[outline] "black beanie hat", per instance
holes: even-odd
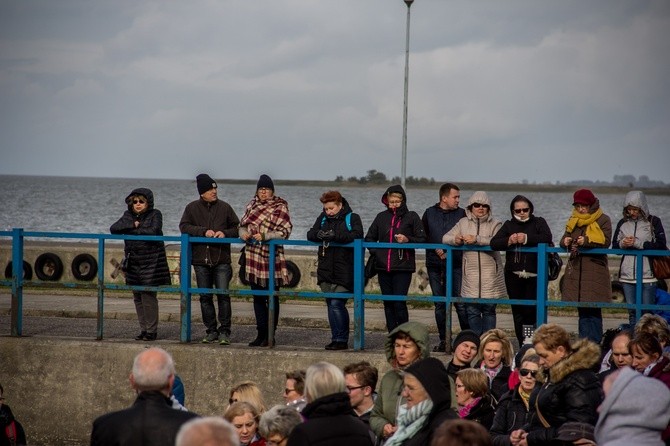
[[[473,342],[479,350],[480,342],[480,337],[473,331],[468,329],[466,330],[462,330],[455,338],[453,342],[453,346],[452,350],[456,349],[458,345],[466,341]]]
[[[205,174],[199,174],[196,178],[198,193],[201,195],[213,188],[218,188],[217,184],[209,175]]]
[[[259,179],[257,183],[257,190],[261,188],[266,188],[270,189],[274,192],[275,191],[274,184],[272,180],[268,175],[264,174],[262,174]]]

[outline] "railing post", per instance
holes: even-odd
[[[98,240],[98,264],[99,266],[97,274],[98,302],[97,300],[97,333],[96,340],[103,340],[104,326],[104,302],[105,280],[105,253],[104,255],[105,240],[102,236]]]
[[[452,318],[453,300],[452,302],[454,288],[453,283],[454,278],[453,277],[453,248],[450,246],[445,246],[446,260],[446,274],[445,281],[446,301],[445,341],[446,352],[451,354],[452,336],[452,325],[453,323]]]
[[[191,294],[190,290],[191,286],[191,255],[192,253],[189,234],[182,232],[180,243],[180,332],[180,342],[185,343],[191,342]]]
[[[640,306],[642,303],[643,275],[643,261],[644,259],[641,253],[637,252],[635,257],[636,267],[636,278],[635,297],[635,320],[637,321],[641,318],[642,312]],[[625,294],[624,299],[625,301]],[[651,258],[650,261],[651,264]]]
[[[268,331],[268,348],[274,348],[275,328],[274,322],[275,320],[275,311],[277,311],[275,303],[275,288],[276,290],[275,281],[276,259],[276,245],[270,241],[269,246],[269,266],[268,289],[268,319],[267,323]],[[277,304],[279,298],[277,295]]]
[[[365,251],[362,244],[364,239],[355,239],[353,243],[354,257],[354,296],[353,300],[354,320],[354,350],[357,351],[365,349],[364,330],[365,319],[364,316],[364,300],[363,298],[365,282],[363,270]]]
[[[12,235],[12,291],[11,314],[11,336],[22,336],[23,294],[23,277],[24,273],[23,262],[23,247],[24,243],[23,236],[23,228],[13,228]]]
[[[547,322],[547,310],[548,288],[548,277],[547,266],[548,262],[547,253],[547,243],[540,243],[537,247],[537,259],[538,263],[537,268],[537,277],[536,322],[536,327]]]

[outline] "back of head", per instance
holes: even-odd
[[[285,376],[287,380],[290,379],[294,380],[294,384],[295,392],[301,395],[304,395],[305,379],[306,372],[303,370],[292,370],[294,371],[287,372]]]
[[[548,323],[540,326],[534,333],[532,343],[534,344],[542,343],[547,350],[554,351],[558,346],[563,346],[568,353],[572,351],[569,333],[560,325],[553,323]]]
[[[479,423],[474,421],[462,419],[448,420],[441,424],[435,432],[432,440],[430,446],[493,446],[492,438],[484,427]]]
[[[664,347],[670,345],[670,327],[667,321],[659,315],[647,313],[647,314],[642,315],[640,319],[636,325],[634,330],[636,335],[643,332],[649,333],[655,336]]]
[[[332,364],[327,362],[320,362],[310,366],[306,371],[305,388],[305,397],[310,402],[325,396],[345,391],[346,386],[343,372],[339,368]]]
[[[258,413],[263,413],[266,409],[266,405],[260,388],[252,381],[244,381],[234,386],[230,392],[230,401],[236,402],[241,401],[248,402],[254,406]],[[233,401],[233,396],[236,392],[238,395],[237,401]]]
[[[289,436],[295,427],[303,422],[301,415],[294,408],[283,405],[276,405],[262,415],[259,424],[259,431],[262,437],[266,439],[275,434],[285,438]]]
[[[205,417],[203,418],[195,418],[182,425],[177,435],[176,439],[175,446],[239,446],[239,441],[238,436],[233,426],[221,417]]]
[[[175,369],[174,362],[170,354],[160,348],[150,348],[137,355],[134,360],[131,379],[134,387],[137,391],[160,391],[169,388],[170,382],[175,373]]]

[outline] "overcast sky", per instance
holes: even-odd
[[[407,6],[402,0],[56,0],[0,0],[0,174],[17,174],[190,179],[203,170],[216,178],[255,178],[265,172],[278,179],[333,179],[337,176],[362,176],[372,168],[392,176],[400,175]],[[548,182],[588,179],[610,180],[617,174],[645,175],[670,184],[670,2],[666,0],[416,0],[411,9],[407,175],[457,181]]]

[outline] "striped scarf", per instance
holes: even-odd
[[[292,229],[292,225],[288,211],[288,204],[284,199],[274,196],[266,200],[260,201],[256,195],[247,205],[243,216],[240,222],[240,226],[246,227],[248,232],[252,235],[261,233],[264,240],[270,239],[269,233],[279,233],[282,239],[288,239]],[[260,243],[252,243],[250,238],[245,247],[246,262],[245,267],[246,277],[248,281],[262,287],[267,287],[269,278],[269,245]],[[289,283],[283,246],[276,246],[275,267],[275,278],[279,285]]]

